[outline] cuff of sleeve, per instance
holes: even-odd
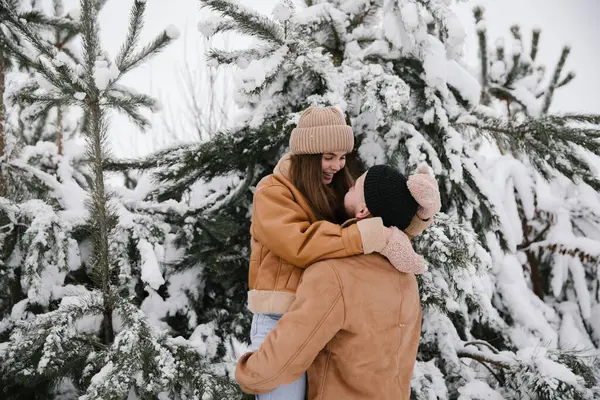
[[[386,245],[386,241],[384,229],[385,229],[381,218],[377,217],[373,218],[369,218],[358,221],[357,226],[360,231],[364,254],[368,254],[381,251]]]
[[[348,226],[342,228],[342,238],[347,255],[350,256],[358,255],[363,253],[361,234],[359,230],[357,225],[355,223]]]

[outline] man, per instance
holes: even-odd
[[[293,382],[308,370],[308,399],[349,399],[408,400],[410,396],[410,382],[415,362],[420,333],[421,311],[417,282],[414,274],[398,272],[385,257],[375,254],[321,261],[306,269],[297,291],[295,300],[256,352],[243,355],[237,364],[236,379],[244,391],[251,393],[266,393],[280,385]],[[419,218],[431,218],[439,209],[439,199],[421,210],[410,192],[438,190],[433,176],[428,183],[409,188],[406,178],[390,167],[377,165],[360,177],[345,198],[346,211],[358,219],[374,216],[381,217],[385,225],[398,227],[395,233],[408,241],[408,237],[399,231],[406,229],[419,208]],[[420,261],[406,258],[408,263]]]

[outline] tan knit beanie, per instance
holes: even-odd
[[[306,154],[321,154],[340,151],[351,152],[354,146],[354,135],[351,127],[346,124],[344,117],[340,111],[334,107],[309,107],[301,116],[297,125],[292,131],[290,138],[290,152],[295,155]]]

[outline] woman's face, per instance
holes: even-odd
[[[331,153],[326,153],[322,155],[322,173],[323,183],[327,185],[331,183],[335,174],[339,171],[345,167],[346,159],[346,152],[333,152]]]

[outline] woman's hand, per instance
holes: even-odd
[[[396,269],[401,272],[419,274],[424,273],[425,268],[423,259],[415,252],[407,235],[403,232],[394,227],[392,228],[386,228],[386,235],[389,230],[391,235],[385,248],[379,253],[384,256],[385,256]]]

